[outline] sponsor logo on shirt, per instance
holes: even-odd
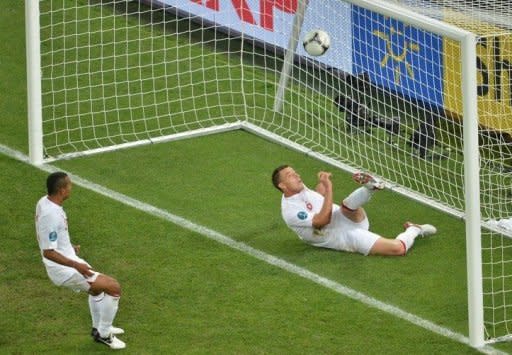
[[[303,211],[301,211],[297,213],[297,217],[301,220],[305,220],[308,216],[307,212]]]
[[[55,231],[51,231],[53,232],[50,232],[49,236],[49,240],[52,242],[56,241],[57,239],[57,233]]]

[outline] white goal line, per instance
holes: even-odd
[[[389,304],[381,301],[337,282],[321,276],[301,267],[260,250],[254,248],[242,242],[237,241],[227,236],[164,210],[143,202],[90,181],[68,171],[73,183],[84,188],[126,205],[154,216],[201,235],[236,250],[240,251],[255,258],[311,281],[344,296],[360,302],[370,307],[384,312],[454,341],[470,346],[469,338],[450,329],[446,328]],[[14,159],[30,164],[29,157],[18,151],[0,144],[0,153]],[[477,350],[485,354],[508,354],[489,345],[485,345]],[[42,164],[34,167],[48,173],[65,170],[49,164]]]

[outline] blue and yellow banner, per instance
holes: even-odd
[[[452,117],[462,118],[461,60],[459,43],[418,29],[400,22],[355,6],[352,10],[353,38],[353,74],[367,72],[373,83],[387,90],[415,101],[419,101],[445,111]],[[462,14],[446,12],[443,20],[473,32],[479,36],[476,65],[478,84],[478,108],[480,124],[487,128],[512,134],[512,35],[492,25],[465,20]]]
[[[364,72],[368,73],[372,82],[386,89],[400,94],[406,97],[422,101],[438,106],[443,106],[442,55],[442,38],[432,34],[404,24],[398,21],[359,7],[354,6],[352,12],[353,34],[353,73],[358,74]]]

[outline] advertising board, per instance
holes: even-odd
[[[257,40],[283,49],[287,48],[292,28],[293,18],[297,9],[297,0],[159,0],[152,3],[158,2],[165,6],[171,6],[193,17],[199,17],[222,27],[240,32]],[[328,32],[331,38],[331,47],[323,56],[314,58],[329,67],[334,67],[348,73],[352,71],[351,9],[349,4],[336,0],[310,0],[305,16],[300,38],[303,38],[304,34],[313,29],[320,28]],[[299,44],[296,49],[298,55],[307,56],[299,39]],[[324,19],[331,18],[336,13],[336,19],[334,23]]]

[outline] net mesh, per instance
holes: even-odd
[[[47,158],[58,158],[71,154],[168,136],[240,122],[251,124],[337,162],[372,172],[388,182],[444,207],[452,213],[464,216],[464,178],[462,124],[461,56],[459,43],[448,38],[350,4],[335,0],[309,1],[300,36],[317,26],[331,35],[331,46],[324,56],[312,58],[297,43],[290,73],[283,72],[297,1],[277,1],[268,9],[254,7],[233,9],[228,1],[189,1],[185,11],[159,2],[60,0],[41,0],[40,5],[44,151]],[[442,1],[398,0],[389,2],[477,34],[478,103],[481,174],[481,197],[485,322],[488,339],[498,339],[510,334],[512,306],[512,220],[511,162],[510,134],[512,130],[512,54],[511,7],[509,1]],[[214,10],[219,20],[224,15],[237,21],[234,25],[225,20],[220,23],[192,11],[194,4],[200,9]],[[283,74],[289,77],[278,106],[275,97]]]

